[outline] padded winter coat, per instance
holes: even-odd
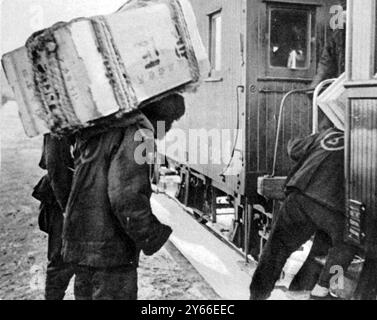
[[[161,224],[152,212],[150,203],[151,191],[149,163],[145,162],[150,146],[154,144],[153,127],[147,118],[141,113],[136,113],[111,129],[92,133],[88,130],[76,138],[75,157],[75,170],[72,189],[67,206],[63,237],[63,257],[66,262],[97,268],[104,268],[131,265],[137,266],[140,250],[149,256],[159,250],[167,240],[172,231],[169,227]]]
[[[288,178],[286,186],[288,191],[297,189],[307,196],[313,199],[332,210],[340,212],[344,214],[345,210],[345,182],[344,159],[344,133],[335,129],[329,129],[323,132],[301,139],[294,139],[289,142],[288,147],[288,154],[297,163]]]

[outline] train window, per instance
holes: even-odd
[[[377,79],[377,39],[375,43],[375,47],[374,62],[375,60],[374,65],[374,78]],[[377,35],[377,30],[376,33]]]
[[[294,69],[308,69],[310,65],[310,55],[311,23],[311,14],[309,10],[302,10],[282,8],[271,8],[269,20],[270,24],[269,51],[269,56],[270,66],[274,67]]]
[[[375,5],[375,34],[374,38],[375,40],[374,47],[375,45],[374,61],[375,61],[374,66],[374,78],[377,79],[377,5]]]
[[[211,76],[216,76],[222,67],[222,19],[221,10],[216,12],[209,15],[209,26],[210,30],[209,35],[210,36],[209,43],[209,54],[211,65]]]

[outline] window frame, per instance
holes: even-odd
[[[376,81],[377,79],[377,4],[375,4],[375,10],[374,17],[375,29],[374,40],[375,38],[374,45],[374,71],[372,74],[374,73],[373,77]]]
[[[277,68],[282,69],[290,69],[289,67],[275,66],[271,64],[271,46],[272,24],[272,17],[273,11],[277,11],[298,12],[306,12],[307,23],[306,28],[307,28],[306,37],[307,42],[306,44],[307,56],[306,66],[302,68],[296,68],[296,70],[306,71],[306,70],[310,69],[312,51],[310,42],[312,30],[312,14],[309,10],[301,9],[294,9],[274,7],[270,7],[268,13],[268,38],[267,57],[268,67],[273,69]]]
[[[314,75],[316,71],[317,57],[317,43],[318,38],[317,29],[317,13],[318,5],[308,4],[285,3],[267,2],[265,14],[265,37],[261,36],[261,40],[263,41],[264,50],[260,50],[260,58],[265,67],[265,72],[259,76],[290,78],[311,79]],[[308,33],[307,37],[308,43],[308,60],[306,68],[299,68],[293,69],[286,67],[272,66],[270,62],[271,57],[270,52],[271,36],[272,10],[281,10],[307,12],[308,18]]]
[[[221,79],[223,68],[223,21],[222,8],[217,8],[219,9],[214,10],[207,14],[208,20],[208,53],[210,64],[209,79]],[[216,38],[217,34],[217,29],[214,30],[214,20],[220,16],[220,24],[221,28],[220,33],[221,38],[220,39],[220,49],[218,51]],[[215,69],[214,61],[213,60],[217,61],[217,54],[220,53],[220,69]]]

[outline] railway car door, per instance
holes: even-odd
[[[262,175],[271,173],[272,169],[275,141],[280,104],[284,95],[291,90],[308,88],[316,71],[318,57],[321,51],[331,15],[330,6],[338,1],[276,0],[257,0],[248,2],[247,13],[247,72],[246,76],[247,92],[247,180],[247,195],[255,202],[257,178]],[[293,137],[311,133],[312,113],[311,102],[306,93],[297,93],[289,98],[283,115],[278,152],[276,174],[286,176],[292,164],[288,158],[286,150],[287,141]]]
[[[331,5],[339,4],[339,0],[249,0],[247,4],[247,15],[246,32],[247,36],[246,53],[246,108],[247,112],[246,131],[246,193],[248,201],[254,205],[253,221],[258,220],[258,233],[250,229],[247,236],[250,240],[248,247],[249,252],[256,252],[261,249],[263,242],[267,237],[276,202],[266,200],[258,194],[258,178],[270,174],[274,171],[276,176],[286,177],[293,164],[289,159],[287,153],[287,143],[291,138],[310,134],[312,130],[312,110],[311,101],[306,93],[302,91],[291,95],[286,101],[280,129],[280,137],[277,152],[276,168],[273,170],[276,136],[278,125],[280,105],[284,96],[292,90],[309,88],[317,69],[317,63],[325,41],[326,33],[330,31]]]

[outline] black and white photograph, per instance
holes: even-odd
[[[190,319],[205,315],[235,319],[239,311],[236,301],[318,301],[377,300],[377,0],[1,0],[0,12],[1,76],[0,137],[0,300],[117,300],[140,301],[137,312],[140,317],[173,318],[183,314]],[[163,306],[151,302],[163,301]]]

